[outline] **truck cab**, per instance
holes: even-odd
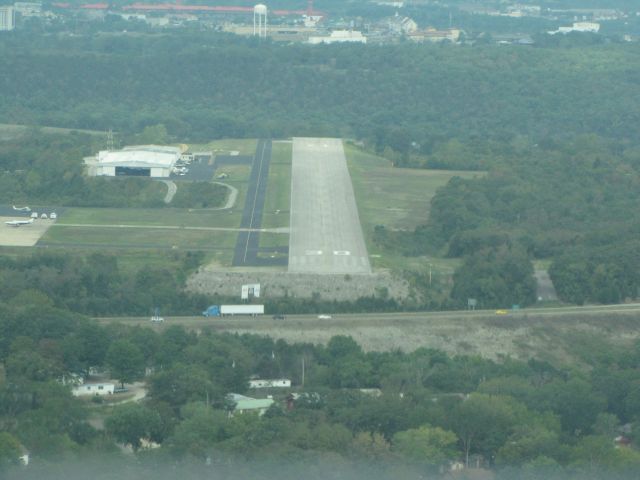
[[[217,305],[211,305],[213,306],[209,306],[206,310],[202,312],[202,315],[206,317],[216,316],[220,316],[221,315],[219,306]]]

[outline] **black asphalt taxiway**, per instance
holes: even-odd
[[[260,231],[258,231],[261,227],[268,180],[268,176],[272,150],[272,140],[260,140],[257,144],[256,151],[252,164],[252,168],[240,227],[251,230],[238,233],[232,266],[258,266],[287,265],[288,257],[287,258],[288,247],[259,248]]]

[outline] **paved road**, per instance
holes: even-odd
[[[224,206],[220,207],[211,208],[210,210],[223,210],[232,208],[235,204],[237,200],[238,194],[238,189],[231,185],[217,181],[212,182],[212,183],[224,186],[230,190],[229,195],[226,202]]]
[[[289,254],[289,273],[340,274],[371,274],[371,269],[362,231],[350,176],[341,139],[321,138],[294,138],[293,143],[290,226],[291,230]]]
[[[640,303],[599,306],[536,308],[523,309],[503,315],[496,314],[494,310],[422,312],[370,313],[348,314],[331,314],[332,318],[327,320],[319,320],[316,315],[287,315],[285,320],[273,320],[269,314],[262,317],[227,317],[223,318],[195,316],[171,317],[162,325],[151,324],[148,317],[119,317],[97,318],[100,323],[126,323],[124,324],[155,326],[161,328],[171,325],[180,324],[187,328],[200,329],[206,327],[211,327],[223,329],[227,328],[232,329],[236,327],[249,328],[253,325],[261,325],[267,322],[271,322],[275,325],[288,326],[303,326],[307,324],[317,324],[328,325],[349,322],[355,322],[363,325],[372,324],[382,324],[386,322],[400,322],[404,321],[410,323],[443,320],[468,319],[483,319],[492,318],[507,321],[511,318],[516,319],[544,317],[566,317],[590,316],[607,314],[612,316],[633,314],[640,316]]]
[[[167,192],[164,201],[165,205],[170,203],[177,192],[177,187],[175,183],[173,181],[169,180],[161,180],[167,187]]]

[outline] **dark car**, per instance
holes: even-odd
[[[283,320],[285,319],[285,315],[279,314],[275,314],[277,315],[273,315],[272,318],[274,320]]]

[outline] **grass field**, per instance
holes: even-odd
[[[272,152],[272,157],[269,170],[268,182],[264,207],[262,225],[265,228],[289,227],[289,217],[291,190],[291,177],[292,143],[273,143]]]
[[[130,259],[132,265],[142,268],[146,265],[145,255],[149,255],[148,262],[161,264],[166,256],[168,250],[204,250],[209,260],[225,266],[231,264],[237,232],[171,229],[162,227],[188,227],[239,228],[251,169],[250,165],[232,165],[224,167],[224,172],[230,175],[223,181],[239,190],[236,204],[229,210],[161,208],[151,209],[84,208],[68,208],[65,212],[42,238],[39,244],[51,247],[85,249],[93,252],[97,246],[107,249],[118,249],[118,257]],[[237,150],[243,148],[252,154],[251,148],[255,149],[255,140],[242,140],[236,145],[230,140],[216,143]],[[104,225],[125,225],[148,226],[158,228],[105,228]],[[158,249],[158,253],[154,255],[154,249]]]
[[[361,224],[373,266],[377,268],[412,269],[427,269],[430,262],[433,269],[442,273],[450,273],[458,263],[456,259],[428,259],[424,257],[403,257],[394,253],[382,250],[373,243],[372,237],[375,225],[383,225],[387,228],[401,230],[413,230],[416,226],[427,223],[429,212],[430,202],[437,190],[455,176],[470,178],[482,174],[477,172],[445,171],[420,169],[394,168],[386,159],[363,151],[351,145],[345,144],[345,151],[358,207]]]
[[[289,233],[283,233],[261,232],[260,235],[260,247],[276,247],[287,246],[289,241]]]
[[[110,225],[188,226],[193,227],[237,227],[239,223],[239,213],[235,212],[231,214],[225,210],[195,210],[168,208],[164,209],[122,209],[100,208],[68,208],[58,220],[57,224]]]
[[[231,151],[238,151],[240,155],[254,155],[257,144],[257,139],[219,139],[221,140],[216,140],[203,144],[189,144],[189,149],[191,152],[204,151],[213,151],[214,153],[227,154]]]
[[[235,243],[236,232],[185,230],[180,229],[172,230],[157,228],[109,228],[75,227],[52,227],[41,240],[41,244],[68,246],[76,245],[81,246],[96,246],[101,245],[112,248],[164,248],[213,250],[222,249],[232,249]]]

